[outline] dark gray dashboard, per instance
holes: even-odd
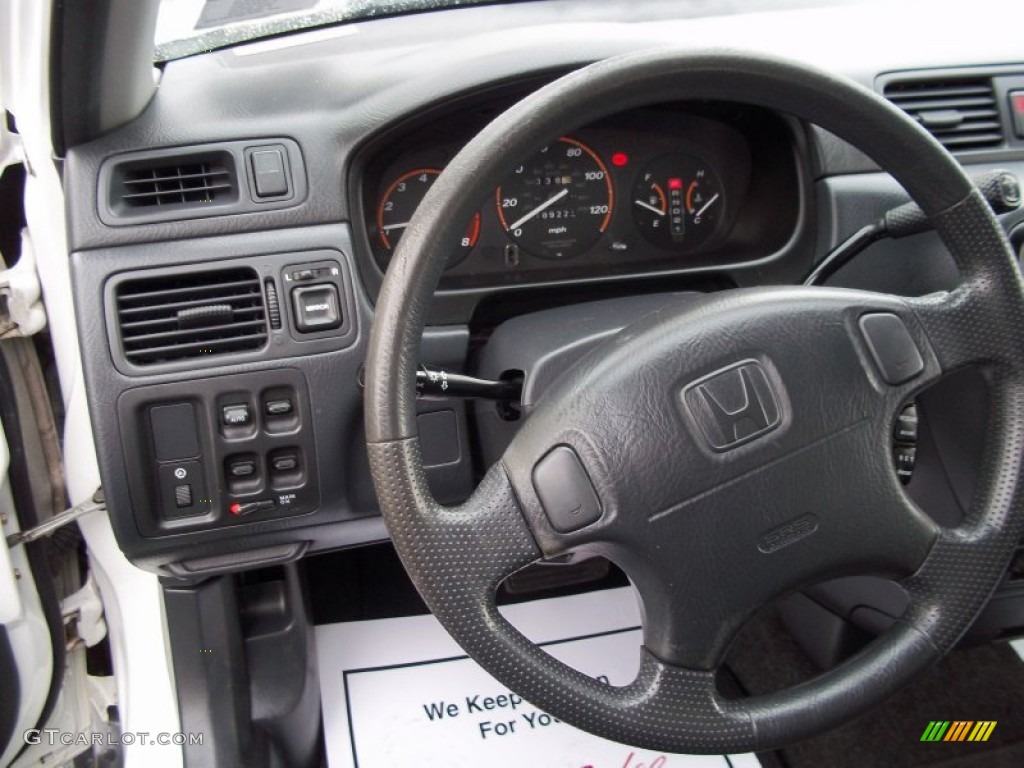
[[[409,171],[441,166],[495,110],[562,72],[618,52],[665,44],[754,44],[840,71],[871,87],[884,72],[970,65],[1012,76],[1020,53],[998,42],[957,47],[918,38],[910,28],[886,28],[867,59],[855,32],[872,28],[871,15],[855,5],[679,19],[666,2],[589,4],[573,0],[471,8],[365,22],[305,42],[302,34],[166,63],[156,95],[139,118],[95,141],[68,149],[64,171],[76,307],[93,427],[111,518],[120,545],[134,562],[179,576],[195,576],[383,538],[364,453],[359,372],[388,248],[381,246],[378,208],[393,184]],[[567,259],[543,258],[524,245],[512,265],[498,200],[482,201],[479,242],[443,279],[424,344],[424,360],[462,370],[472,368],[490,334],[506,320],[532,311],[612,297],[796,281],[833,243],[904,197],[865,157],[821,131],[757,109],[711,102],[630,113],[603,125],[564,128],[604,161],[620,205],[596,241]],[[129,365],[115,310],[117,285],[149,275],[181,281],[161,290],[192,291],[187,275],[227,269],[251,270],[261,288],[266,321],[259,346]],[[194,152],[240,143],[235,163],[244,192],[253,183],[248,148],[284,146],[291,171],[301,170],[302,194],[274,197],[268,207],[251,195],[244,209],[106,224],[104,164],[127,153]],[[735,204],[704,246],[674,251],[645,240],[628,205],[640,171],[672,152],[706,156]],[[422,404],[430,479],[442,501],[456,501],[467,493],[482,468],[471,415],[461,403]],[[903,265],[891,271],[892,251],[875,253],[850,280],[881,288],[926,292],[955,279],[943,249],[924,235],[905,246]],[[184,449],[161,451],[160,408],[189,405],[198,437]],[[1024,141],[1010,132],[1000,146],[964,154],[963,161],[1010,166],[1024,162]],[[337,301],[338,321],[301,331],[295,290],[315,287],[302,312]],[[825,47],[794,34],[800,24],[846,24],[846,31]],[[179,469],[200,473],[186,514],[173,509]],[[239,432],[224,423],[226,406],[249,404],[251,423]],[[293,402],[295,421],[275,422],[267,405],[285,397]],[[268,502],[272,505],[235,516],[232,506]],[[298,463],[278,472],[274,466],[291,451]],[[628,155],[632,164],[612,165],[616,152]],[[270,290],[281,317],[272,321]],[[175,322],[198,323],[191,313]]]

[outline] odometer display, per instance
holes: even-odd
[[[555,259],[569,259],[589,249],[605,232],[611,219],[614,201],[613,189],[607,168],[599,156],[588,146],[572,138],[562,137],[536,154],[518,168],[496,191],[497,211],[501,224],[511,239],[527,252],[540,257]]]

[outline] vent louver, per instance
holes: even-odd
[[[885,97],[916,120],[950,151],[957,152],[1000,146],[1005,140],[991,77],[950,78],[895,80],[886,84],[883,92]]]
[[[259,349],[267,343],[268,329],[261,282],[256,272],[248,268],[233,269],[128,280],[116,287],[116,312],[123,352],[128,361],[138,366]]]
[[[200,154],[127,162],[116,167],[110,206],[121,215],[134,215],[155,210],[172,211],[235,202],[238,198],[238,186],[233,159],[229,152],[209,152]]]

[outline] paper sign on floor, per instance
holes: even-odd
[[[431,615],[316,627],[328,762],[330,768],[421,768],[475,766],[498,768],[749,768],[760,766],[754,755],[714,756],[677,756],[638,750],[587,734],[561,722],[509,692],[463,653]],[[624,685],[634,678],[639,662],[639,616],[633,590],[627,588],[532,602],[503,608],[502,613],[521,631],[555,657],[592,676],[606,678],[612,685]]]

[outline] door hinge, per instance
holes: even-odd
[[[21,252],[18,260],[14,266],[0,270],[0,339],[15,337],[27,337],[36,334],[46,326],[46,316],[41,296],[41,286],[37,271],[32,242],[27,230],[21,230]],[[0,267],[6,267],[5,263],[0,255]]]
[[[63,600],[60,604],[65,625],[74,620],[75,625],[69,642],[72,646],[79,640],[87,647],[93,647],[107,635],[107,629],[103,615],[103,604],[92,573],[90,573],[84,586]]]

